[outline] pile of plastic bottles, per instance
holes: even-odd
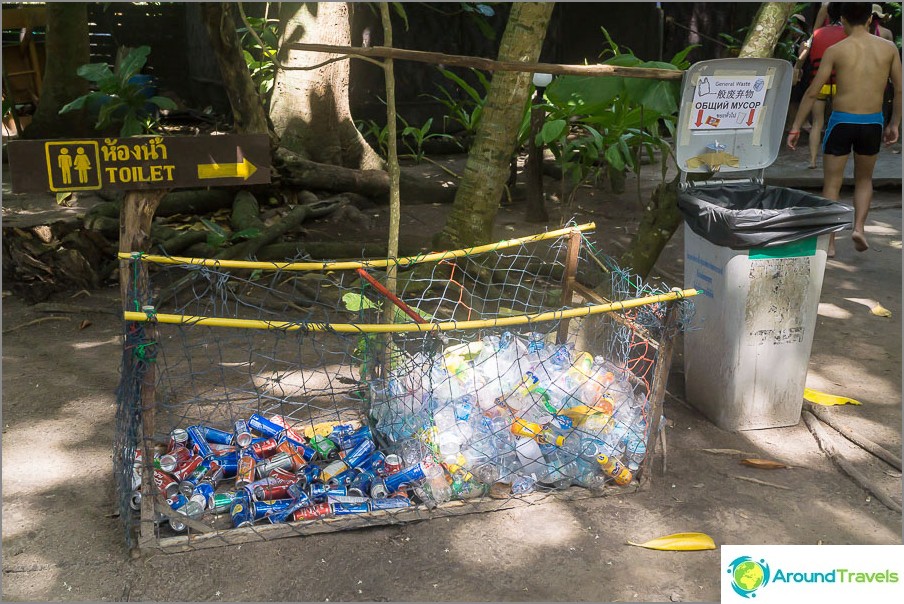
[[[371,384],[371,414],[377,431],[391,444],[387,451],[397,452],[407,464],[435,458],[451,486],[433,492],[428,484],[426,496],[436,502],[480,495],[492,484],[507,483],[515,494],[532,490],[536,485],[558,488],[574,485],[597,487],[610,480],[620,485],[629,484],[646,453],[646,395],[636,395],[627,372],[601,356],[575,351],[573,344],[547,345],[544,334],[515,335],[507,332],[499,336],[488,336],[479,342],[449,347],[431,359],[419,353],[403,366],[392,368],[389,379]]]
[[[172,430],[167,446],[156,449],[153,461],[153,478],[157,491],[163,494],[170,509],[156,518],[159,523],[167,522],[174,531],[182,532],[195,520],[208,516],[229,516],[233,527],[243,527],[262,522],[279,523],[411,507],[416,504],[411,497],[413,489],[423,494],[422,485],[430,485],[435,493],[447,487],[443,471],[428,458],[404,466],[398,457],[378,451],[369,427],[357,422],[326,422],[298,431],[282,416],[253,414],[248,420],[238,419],[230,432],[201,424]],[[140,510],[142,459],[138,450],[133,463],[132,507]]]

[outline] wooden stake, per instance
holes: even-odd
[[[577,268],[582,240],[580,231],[574,229],[569,235],[565,268],[563,279],[562,300],[562,306],[571,306],[573,299],[574,285],[576,281]],[[557,337],[557,344],[563,344],[567,341],[570,319],[564,319],[560,322]]]

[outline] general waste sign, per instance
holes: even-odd
[[[750,128],[759,120],[767,90],[765,77],[701,76],[696,86],[694,93],[691,118],[689,124],[691,130],[716,130]]]
[[[186,188],[265,184],[270,182],[270,156],[269,141],[267,135],[224,135],[192,137],[140,137],[70,140],[14,141],[9,143],[7,154],[10,166],[13,192],[59,192],[113,189],[129,190]]]

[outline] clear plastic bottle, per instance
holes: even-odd
[[[425,476],[424,487],[428,490],[431,497],[436,503],[441,503],[448,501],[452,498],[452,492],[449,483],[442,465],[436,463],[430,460],[425,460],[422,464]]]
[[[528,493],[534,490],[537,481],[536,476],[537,475],[532,474],[528,475],[523,475],[516,477],[512,484],[511,490],[513,495],[519,495]]]

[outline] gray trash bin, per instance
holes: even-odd
[[[696,63],[685,76],[676,147],[676,161],[684,174],[678,204],[685,218],[685,287],[697,288],[695,322],[684,335],[684,358],[687,401],[720,427],[731,431],[795,425],[800,416],[830,233],[851,227],[852,209],[804,191],[763,185],[763,170],[774,162],[781,144],[790,88],[790,64],[775,59],[727,59]],[[740,106],[708,96],[714,91],[731,90],[758,105]],[[687,182],[686,172],[706,174],[707,180]],[[754,171],[759,171],[758,176],[730,179],[726,175]],[[717,169],[719,178],[713,178],[712,169]]]

